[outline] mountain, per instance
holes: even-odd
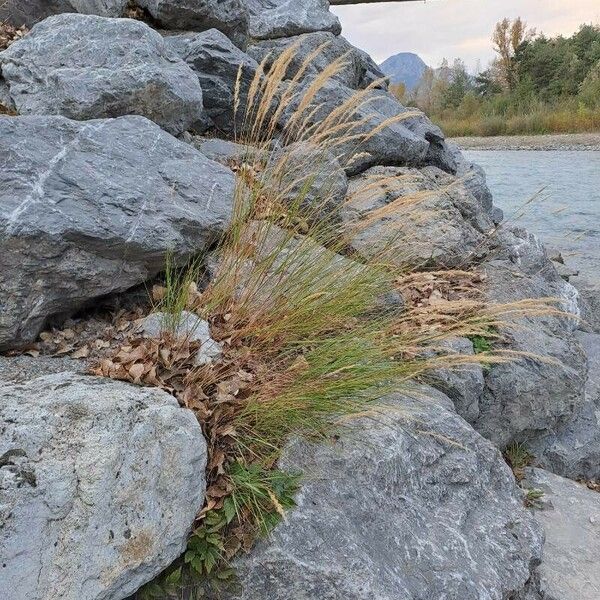
[[[404,52],[391,56],[379,65],[384,74],[390,77],[392,83],[404,83],[408,90],[414,89],[419,82],[427,66],[425,62],[416,54],[408,52]]]

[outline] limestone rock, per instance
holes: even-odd
[[[45,114],[60,115],[79,120],[137,114],[149,118],[171,133],[176,134],[191,128],[203,118],[202,92],[198,79],[187,65],[167,48],[160,34],[141,22],[128,19],[114,19],[78,14],[64,14],[48,18],[34,27],[29,35],[14,43],[0,55],[0,68],[11,99],[19,114]]]
[[[406,108],[393,96],[384,90],[374,90],[367,91],[353,111],[352,120],[360,124],[353,127],[350,132],[333,131],[329,137],[329,144],[349,175],[359,174],[374,165],[395,166],[417,166],[434,165],[453,174],[457,166],[453,155],[447,151],[441,130],[430,122],[419,110]],[[356,91],[334,80],[329,80],[317,91],[301,118],[309,126],[320,123],[335,110],[356,96]],[[287,127],[304,93],[299,92],[298,96],[291,101],[280,117],[281,127]]]
[[[329,12],[329,0],[246,0],[250,18],[250,36],[256,39],[267,39],[288,37],[310,32],[321,31],[328,31],[338,35],[341,31],[341,26],[337,17]]]
[[[524,590],[532,569],[540,561],[542,540],[540,530],[525,509],[512,475],[495,448],[475,432],[454,412],[450,400],[430,389],[418,391],[418,401],[396,393],[389,398],[390,409],[349,424],[350,430],[328,444],[318,445],[300,441],[290,445],[281,466],[306,473],[296,501],[298,505],[274,531],[273,535],[237,561],[240,589],[226,597],[247,600],[314,600],[403,600],[452,598],[470,600],[516,598]]]
[[[600,334],[577,332],[576,337],[584,349],[588,364],[588,375],[585,387],[585,396],[583,404],[578,407],[570,421],[563,426],[552,428],[530,443],[530,451],[535,455],[537,464],[555,473],[571,478],[600,479]]]
[[[454,158],[457,168],[456,175],[461,178],[464,184],[469,190],[480,202],[483,209],[491,215],[493,213],[499,217],[493,219],[496,224],[502,222],[502,211],[493,205],[493,197],[487,185],[485,172],[481,166],[470,162],[463,156],[459,148],[456,144],[448,142],[447,146]]]
[[[210,364],[214,360],[221,355],[222,349],[220,344],[211,338],[208,321],[201,319],[196,314],[183,310],[177,322],[173,322],[173,316],[168,316],[163,312],[155,312],[142,320],[139,329],[145,336],[157,338],[163,333],[174,327],[174,333],[177,337],[185,339],[190,342],[198,342],[202,345],[196,354],[194,361],[196,365]]]
[[[580,344],[573,333],[578,321],[559,315],[542,315],[538,316],[511,318],[507,328],[500,328],[507,342],[499,347],[526,354],[512,363],[493,365],[485,374],[485,392],[480,403],[480,416],[474,427],[501,448],[514,441],[528,442],[566,425],[583,405],[586,374],[586,360]],[[560,302],[558,308],[577,316],[577,291],[559,276],[538,240],[523,230],[509,229],[500,232],[493,238],[498,245],[490,250],[490,257],[481,267],[486,276],[486,294],[489,302],[504,303],[528,299],[557,298]]]
[[[484,390],[484,378],[482,366],[475,363],[467,364],[451,369],[438,369],[428,375],[428,379],[432,385],[448,396],[453,402],[457,413],[469,423],[475,422],[479,414],[479,402]],[[473,343],[468,339],[464,338],[452,338],[439,344],[450,354],[459,354],[463,356],[470,356],[474,355]]]
[[[204,250],[224,231],[232,210],[235,178],[228,169],[208,159],[188,145],[177,140],[146,119],[137,117],[78,122],[59,117],[0,117],[0,154],[4,161],[0,176],[0,276],[0,348],[14,347],[34,340],[50,316],[68,314],[95,298],[114,292],[123,291],[152,277],[163,269],[166,253],[171,249],[178,260]]]
[[[181,409],[173,397],[156,389],[142,388],[111,380],[63,373],[39,378],[23,385],[0,383],[2,435],[0,439],[0,552],[2,558],[1,597],[13,600],[47,600],[52,597],[73,600],[119,600],[131,594],[165,568],[184,550],[189,529],[204,500],[205,483],[206,445],[193,412]]]
[[[544,600],[597,600],[600,596],[600,573],[598,569],[598,557],[600,553],[600,495],[582,485],[540,469],[528,469],[524,486],[545,492],[540,503],[542,507],[534,512],[535,517],[543,526],[545,533],[544,557],[540,569],[541,589]]]
[[[258,41],[248,47],[248,53],[260,63],[266,56],[265,70],[269,69],[276,58],[285,50],[291,46],[295,48],[286,76],[287,79],[293,79],[304,65],[304,74],[300,80],[312,80],[334,61],[343,58],[344,65],[338,73],[331,78],[352,89],[362,89],[384,76],[374,62],[367,54],[355,47],[341,36],[337,36],[329,32],[315,32],[287,38]],[[314,58],[308,64],[304,64],[307,59],[311,54]],[[320,48],[319,53],[314,54]]]
[[[16,26],[25,25],[29,27],[49,16],[61,13],[77,12],[85,14],[90,14],[108,17],[122,17],[127,6],[129,0],[7,0],[0,5],[0,22],[7,21]]]
[[[191,136],[190,143],[203,154],[208,158],[227,166],[234,164],[241,164],[245,162],[254,163],[254,162],[265,163],[268,157],[268,151],[250,146],[216,138],[207,138],[199,136]]]
[[[322,222],[338,220],[341,206],[344,202],[348,188],[348,181],[345,172],[333,154],[307,142],[297,142],[274,153],[270,165],[267,165],[266,188],[273,188],[274,193],[283,203],[297,208],[300,214],[310,219]]]
[[[240,48],[244,49],[247,43],[248,33],[248,17],[247,2],[243,0],[136,0],[137,4],[148,11],[151,16],[161,25],[168,29],[188,31],[203,31],[215,28],[223,32]]]
[[[374,167],[350,181],[348,198],[342,209],[342,217],[351,232],[350,247],[364,257],[370,257],[385,253],[386,260],[392,261],[401,267],[430,266],[436,268],[461,268],[469,264],[483,244],[485,231],[492,226],[491,220],[481,210],[478,202],[461,182],[434,167],[422,169]]]
[[[218,129],[228,134],[233,134],[236,129],[240,130],[243,124],[247,101],[248,91],[253,80],[258,66],[255,60],[240,50],[222,33],[215,28],[198,34],[188,33],[166,37],[166,44],[173,50],[187,63],[197,76],[202,89],[204,106],[209,117]],[[236,81],[239,88],[239,94],[236,100],[235,96]],[[237,100],[238,109],[234,116],[234,104]],[[238,80],[239,68],[241,72]]]
[[[579,325],[583,330],[596,333],[600,333],[600,284],[595,284],[583,282],[577,282],[573,285],[578,289],[580,296],[580,302],[582,323]]]
[[[69,372],[76,373],[85,374],[87,370],[87,365],[85,360],[74,359],[62,357],[58,357],[18,355],[19,356],[0,356],[0,381],[4,382],[25,383],[35,378],[53,374]]]

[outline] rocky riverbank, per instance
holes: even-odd
[[[575,134],[556,134],[525,136],[463,137],[453,138],[451,141],[463,149],[482,150],[530,150],[547,151],[558,150],[581,151],[600,151],[600,133],[579,133]]]
[[[580,332],[581,301],[533,234],[503,224],[481,171],[424,116],[399,105],[370,56],[346,42],[326,0],[158,0],[30,1],[3,5],[0,16],[25,27],[0,55],[0,283],[0,596],[16,600],[122,600],[146,584],[145,597],[166,598],[180,591],[189,569],[196,574],[193,585],[232,600],[445,600],[596,600],[599,583],[592,540],[600,472],[600,399],[596,377],[600,332],[594,319]],[[557,575],[564,554],[569,556],[569,579]],[[597,297],[586,298],[586,314],[597,313]],[[239,132],[249,126],[252,135],[240,145]],[[544,492],[560,513],[541,502]],[[573,526],[580,537],[564,535]]]

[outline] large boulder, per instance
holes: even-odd
[[[475,422],[479,415],[479,402],[484,390],[484,374],[482,366],[473,359],[473,363],[454,367],[437,369],[427,374],[427,380],[436,388],[444,393],[452,400],[457,413],[469,423]],[[450,355],[471,356],[475,354],[473,343],[467,338],[456,337],[441,341],[439,350]]]
[[[281,149],[273,154],[271,161],[266,168],[266,174],[263,178],[266,189],[271,191],[274,197],[306,219],[322,223],[339,221],[340,208],[344,202],[348,188],[348,181],[345,172],[333,154],[307,142],[297,142]]]
[[[338,35],[341,31],[341,26],[338,18],[329,11],[329,0],[246,0],[250,19],[250,34],[253,39],[267,39],[288,37],[310,32],[321,31],[328,31]]]
[[[218,129],[230,135],[242,129],[248,96],[248,91],[255,76],[258,66],[255,60],[240,50],[222,33],[215,28],[201,33],[188,33],[166,37],[166,44],[178,54],[190,67],[198,77],[202,89],[204,106],[209,118]],[[236,97],[236,86],[239,92]],[[233,109],[237,104],[237,110]]]
[[[467,160],[462,153],[457,145],[448,141],[447,146],[455,161],[456,165],[456,175],[461,178],[464,184],[475,197],[479,200],[484,211],[490,214],[496,224],[500,223],[503,218],[502,210],[494,206],[492,194],[487,185],[485,170],[480,166]]]
[[[159,390],[132,386],[111,380],[63,373],[35,379],[25,384],[0,383],[0,420],[3,426],[0,441],[0,552],[2,559],[0,597],[15,600],[46,600],[53,598],[88,600],[119,600],[131,594],[169,565],[185,548],[188,533],[204,499],[205,483],[206,445],[193,412],[181,409],[174,398]]]
[[[370,56],[352,45],[344,38],[329,32],[315,32],[287,38],[257,41],[248,47],[248,53],[259,62],[265,60],[264,67],[268,70],[276,58],[284,51],[293,45],[294,53],[290,61],[286,78],[291,79],[297,75],[301,69],[300,80],[313,79],[321,73],[335,60],[343,59],[343,64],[339,72],[334,75],[333,79],[353,89],[364,88],[385,76]],[[310,61],[306,62],[310,56]]]
[[[76,12],[87,14],[92,14],[107,17],[122,17],[130,0],[6,0],[0,4],[0,22],[6,21],[16,26],[24,25],[29,27],[49,16],[61,13]]]
[[[366,90],[360,98],[356,96],[358,92],[332,79],[327,81],[311,96],[311,100],[295,123],[303,123],[304,127],[318,127],[326,118],[343,105],[350,108],[346,129],[338,127],[339,117],[331,125],[328,133],[323,132],[326,143],[339,159],[349,175],[359,174],[374,165],[395,166],[417,166],[434,165],[450,173],[454,173],[456,169],[455,157],[447,150],[441,130],[430,122],[425,115],[416,109],[405,108],[390,92],[380,89]],[[280,117],[280,127],[291,129],[306,91],[301,90],[290,101]],[[304,82],[305,90],[311,82]]]
[[[420,169],[388,167],[374,167],[351,180],[347,199],[342,208],[342,217],[348,229],[350,247],[362,256],[369,258],[385,255],[385,259],[403,267],[463,268],[469,264],[483,246],[486,231],[493,227],[492,222],[481,209],[479,203],[462,182],[434,167]]]
[[[63,357],[39,356],[20,355],[12,356],[4,356],[0,355],[0,381],[19,383],[25,383],[35,378],[48,375],[67,372],[85,374],[89,369],[87,361],[79,359],[74,359]]]
[[[534,512],[535,517],[543,526],[545,533],[544,557],[540,569],[541,591],[544,600],[597,600],[600,596],[600,573],[598,567],[598,557],[600,553],[600,494],[582,485],[540,469],[528,469],[524,483],[527,488],[538,489],[544,493]]]
[[[580,296],[581,315],[582,321],[580,325],[582,329],[589,332],[600,333],[600,282],[595,282],[577,281],[573,284],[578,289]]]
[[[49,18],[34,27],[29,35],[14,43],[0,55],[0,69],[13,105],[19,114],[54,114],[80,120],[136,114],[146,116],[171,133],[178,134],[202,122],[203,114],[202,90],[197,78],[190,68],[167,47],[161,35],[142,22],[128,19],[114,19],[78,14],[64,14]]]
[[[167,29],[190,31],[203,31],[214,28],[224,32],[238,47],[245,49],[248,37],[248,13],[246,0],[136,0],[136,4],[146,9],[154,20]]]
[[[456,415],[449,399],[430,389],[419,389],[416,399],[399,394],[390,395],[388,408],[350,423],[348,431],[327,445],[299,441],[290,445],[282,462],[283,468],[306,473],[295,507],[267,540],[258,544],[250,554],[239,559],[236,565],[240,588],[226,597],[247,600],[313,600],[402,600],[454,598],[464,600],[519,598],[541,556],[542,534],[524,507],[513,477],[497,450]]]
[[[135,117],[79,122],[60,117],[0,117],[0,154],[4,159],[0,175],[0,273],[0,350],[33,341],[50,316],[70,313],[95,298],[142,283],[163,269],[166,254],[171,250],[178,261],[205,249],[224,231],[232,210],[235,182],[230,170],[208,159],[190,146],[177,140],[143,117]]]
[[[600,479],[600,334],[577,332],[576,336],[584,350],[588,363],[588,376],[585,386],[585,396],[583,404],[577,406],[573,416],[564,426],[552,428],[530,443],[530,451],[535,455],[537,464],[551,471],[571,478]]]
[[[546,314],[523,316],[516,314],[505,317],[505,326],[499,328],[505,339],[496,349],[522,353],[520,357],[509,363],[494,365],[485,374],[485,391],[480,403],[480,415],[475,424],[476,429],[500,447],[516,442],[529,442],[567,425],[584,404],[584,388],[586,377],[586,358],[574,332],[578,310],[576,290],[559,276],[538,240],[522,229],[507,230],[496,233],[490,244],[494,244],[481,268],[486,278],[486,294],[489,302],[500,304],[529,299],[556,299],[564,315]]]

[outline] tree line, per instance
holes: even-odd
[[[582,25],[576,33],[569,37],[560,36],[550,37],[535,32],[520,18],[513,20],[505,19],[496,24],[491,38],[496,57],[486,69],[478,69],[476,75],[471,75],[462,60],[456,59],[451,65],[445,59],[437,70],[428,68],[415,89],[408,91],[401,85],[392,86],[392,90],[405,104],[418,107],[442,125],[449,135],[492,135],[518,133],[543,133],[557,131],[579,131],[600,130],[600,25]]]

